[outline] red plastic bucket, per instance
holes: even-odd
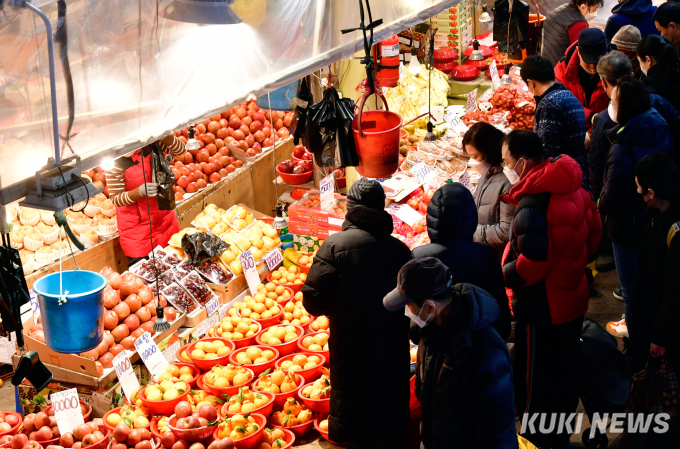
[[[382,98],[386,110],[363,111],[364,104],[370,92],[365,93],[358,108],[359,112],[352,121],[352,126],[359,163],[357,170],[360,175],[371,178],[383,178],[391,175],[397,171],[399,164],[399,142],[402,119],[397,113],[389,112],[387,102],[379,89],[376,93]]]

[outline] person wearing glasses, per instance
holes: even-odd
[[[578,362],[580,355],[580,339],[583,317],[588,307],[589,291],[585,265],[596,253],[602,230],[599,214],[590,194],[582,186],[582,173],[579,164],[567,154],[544,159],[544,149],[538,134],[515,129],[504,138],[502,149],[504,171],[513,186],[508,194],[502,196],[502,200],[517,207],[510,231],[510,242],[504,256],[503,269],[505,284],[512,292],[512,309],[516,318],[514,371],[516,407],[521,419],[536,422],[535,414],[552,413],[569,415],[575,411],[578,404]],[[561,448],[568,445],[571,434],[557,426],[550,432],[542,432],[525,424],[526,434],[521,435],[539,447]]]

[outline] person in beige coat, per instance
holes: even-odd
[[[488,123],[479,122],[472,125],[463,137],[463,145],[470,158],[469,165],[481,175],[473,196],[478,212],[478,223],[474,238],[474,242],[484,242],[489,244],[499,253],[499,261],[508,241],[508,234],[514,214],[515,206],[500,201],[500,196],[508,193],[512,185],[504,173],[502,166],[501,143],[505,134]]]

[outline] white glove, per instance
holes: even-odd
[[[139,194],[143,196],[154,197],[157,195],[158,188],[158,184],[154,183],[147,183],[139,186],[138,190]]]

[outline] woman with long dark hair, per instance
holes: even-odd
[[[641,82],[629,75],[620,79],[612,93],[612,99],[608,111],[610,117],[617,125],[606,133],[612,143],[607,156],[604,174],[604,181],[599,200],[599,212],[606,216],[607,229],[612,242],[614,259],[625,306],[625,318],[618,322],[609,322],[606,329],[615,336],[628,336],[633,342],[639,329],[640,310],[635,301],[638,270],[638,249],[648,221],[645,202],[637,192],[633,169],[637,161],[647,155],[655,153],[664,153],[672,158],[674,154],[674,144],[666,121],[650,104],[649,94]]]
[[[662,37],[654,35],[649,35],[642,39],[637,46],[637,56],[640,63],[640,67],[645,76],[640,79],[649,94],[657,94],[668,100],[672,104],[675,109],[680,111],[680,61],[677,47],[667,43]]]
[[[489,243],[501,255],[508,241],[508,233],[514,214],[515,207],[500,200],[500,195],[507,194],[512,186],[509,180],[503,172],[501,148],[504,133],[488,123],[479,122],[472,125],[465,134],[463,140],[463,146],[470,157],[469,166],[481,176],[479,180],[473,197],[478,211],[478,222],[476,231],[474,235],[474,241]]]

